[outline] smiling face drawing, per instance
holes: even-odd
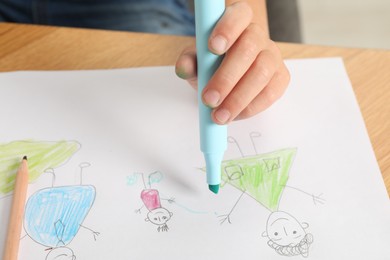
[[[271,214],[267,222],[267,234],[270,240],[279,245],[284,246],[295,246],[300,243],[303,238],[305,237],[306,233],[304,229],[308,227],[307,223],[299,223],[294,217],[289,214],[285,212],[278,211]]]
[[[156,225],[163,225],[170,220],[171,216],[172,218],[173,213],[164,208],[157,208],[148,212],[147,217],[145,220],[150,222]]]
[[[304,257],[308,257],[309,253],[309,249],[313,241],[313,237],[311,233],[306,233],[306,229],[309,225],[306,223],[301,223],[295,218],[291,215],[285,212],[278,211],[272,213],[269,217],[267,223],[267,230],[261,234],[269,239],[268,244],[273,249],[279,254],[283,256],[293,256],[300,255]]]

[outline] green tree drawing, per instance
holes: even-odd
[[[289,177],[289,171],[292,165],[297,149],[295,148],[289,148],[268,153],[235,159],[222,161],[221,176],[222,180],[221,187],[229,184],[246,193],[264,206],[272,211],[274,211],[278,209],[279,202]]]
[[[13,190],[16,174],[22,158],[25,154],[28,158],[29,170],[29,181],[31,182],[35,180],[49,168],[56,168],[64,163],[76,152],[80,149],[80,143],[73,141],[43,142],[34,141],[16,141],[8,143],[0,144],[0,194],[5,195]]]

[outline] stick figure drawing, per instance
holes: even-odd
[[[80,185],[60,186],[54,187],[55,178],[54,169],[49,169],[45,172],[53,174],[52,187],[41,189],[30,196],[27,201],[25,209],[24,224],[24,228],[27,234],[33,241],[46,247],[47,255],[45,260],[73,260],[77,258],[69,245],[77,234],[81,227],[91,232],[95,240],[99,233],[83,225],[83,223],[89,212],[94,202],[96,191],[94,186],[81,184],[82,178],[83,168],[90,167],[89,163],[80,163]]]
[[[169,203],[174,203],[174,198],[167,199],[161,198],[160,194],[158,190],[152,188],[152,183],[157,183],[161,181],[163,177],[162,173],[158,171],[149,174],[147,183],[145,182],[144,173],[137,173],[132,176],[133,178],[128,179],[128,184],[134,184],[137,179],[135,176],[141,176],[142,178],[144,188],[141,192],[140,197],[143,203],[142,207],[134,211],[137,213],[141,213],[141,210],[145,207],[148,211],[145,221],[157,226],[157,232],[167,232],[169,229],[167,222],[173,217],[173,213],[161,205],[161,200],[165,200]]]
[[[297,148],[289,148],[275,151],[268,153],[259,154],[256,148],[255,139],[261,136],[259,132],[251,132],[250,136],[253,147],[256,153],[254,156],[244,156],[241,148],[237,141],[232,137],[228,137],[228,142],[234,144],[238,149],[242,157],[241,158],[228,160],[222,162],[222,179],[221,188],[228,184],[241,191],[240,195],[229,212],[227,214],[219,215],[221,225],[225,223],[232,223],[231,216],[233,212],[244,195],[255,200],[267,210],[270,211],[266,226],[266,231],[262,233],[262,236],[268,238],[267,244],[279,254],[283,256],[291,256],[300,255],[307,258],[309,254],[309,248],[313,241],[313,235],[307,232],[309,224],[305,222],[301,223],[294,217],[290,214],[279,210],[284,190],[287,188],[297,191],[312,199],[315,205],[324,204],[325,200],[322,198],[322,194],[318,195],[314,195],[294,187],[287,185],[290,170],[297,152]]]

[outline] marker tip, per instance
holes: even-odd
[[[209,190],[216,194],[218,193],[219,189],[219,185],[209,185]]]

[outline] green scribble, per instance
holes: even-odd
[[[29,171],[29,181],[31,182],[35,180],[49,168],[56,168],[68,160],[73,154],[79,150],[80,146],[79,142],[71,141],[48,142],[28,141],[15,141],[8,143],[0,144],[0,194],[4,195],[12,191],[14,187],[16,173],[21,161],[22,157],[26,155],[28,157]]]
[[[222,180],[221,187],[229,184],[244,192],[252,197],[257,201],[272,211],[277,210],[281,196],[289,177],[289,172],[296,152],[296,148],[289,148],[264,154],[223,161],[221,166],[222,170]],[[205,171],[205,167],[201,170]]]

